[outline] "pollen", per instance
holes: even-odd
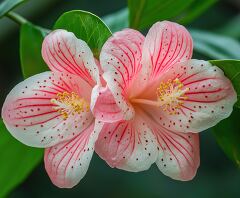
[[[189,92],[189,88],[187,88],[183,89],[183,83],[177,78],[174,80],[169,80],[166,82],[161,82],[158,88],[157,89],[157,97],[159,105],[159,106],[163,108],[163,110],[167,112],[171,115],[177,114],[177,109],[180,109],[182,105],[184,102],[183,101],[187,99],[187,96],[185,94],[188,90]]]
[[[57,106],[53,107],[56,110],[61,114],[64,120],[66,120],[69,116],[70,115],[80,114],[84,112],[89,112],[90,110],[89,104],[85,99],[80,97],[79,95],[74,92],[68,93],[70,92],[64,92],[60,93],[57,93],[56,98],[52,99],[51,98],[51,102]]]

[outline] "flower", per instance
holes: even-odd
[[[107,87],[99,87],[95,93],[99,95],[92,106],[94,115],[105,123],[96,143],[96,151],[110,166],[129,171],[137,172],[148,169],[155,162],[162,173],[174,179],[181,180],[189,180],[194,177],[200,162],[199,155],[199,132],[215,125],[221,120],[229,116],[237,99],[233,86],[220,69],[206,61],[192,59],[193,43],[189,32],[182,26],[172,22],[164,21],[153,25],[145,38],[140,32],[130,29],[126,29],[116,33],[104,44],[100,57],[100,63],[104,72],[103,77],[107,83]]]
[[[96,84],[100,85],[99,71],[91,51],[85,42],[75,37],[73,33],[68,32],[64,30],[56,30],[51,33],[44,39],[42,47],[42,56],[52,72],[49,71],[35,75],[25,80],[14,87],[7,97],[3,106],[2,113],[3,120],[7,128],[14,137],[23,143],[30,146],[37,147],[46,148],[44,156],[45,168],[53,183],[59,187],[70,188],[77,184],[83,177],[86,173],[94,150],[94,144],[102,126],[101,121],[96,121],[90,109],[91,97],[91,93],[93,88]]]

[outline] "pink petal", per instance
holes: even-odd
[[[173,179],[185,181],[190,180],[195,176],[200,163],[199,150],[199,135],[190,133],[186,134],[182,133],[174,133],[170,131],[163,129],[155,128],[154,133],[156,134],[159,146],[159,154],[158,159],[156,163],[161,172],[167,176],[171,177]]]
[[[143,54],[142,60],[143,68],[142,75],[142,79],[151,81],[160,75],[170,67],[178,62],[182,62],[191,58],[193,45],[191,36],[187,30],[182,26],[176,23],[171,22],[167,21],[158,22],[153,25],[150,29],[148,33],[144,42],[142,55]]]
[[[130,29],[125,29],[125,30],[115,33],[112,37],[107,40],[102,49],[100,56],[100,62],[104,72],[103,77],[106,81],[108,86],[117,102],[117,104],[122,110],[124,114],[125,119],[130,119],[133,117],[134,111],[132,107],[125,98],[128,98],[128,93],[130,86],[136,77],[139,72],[141,68],[141,62],[140,64],[142,53],[141,55],[142,46],[144,39],[143,35],[137,31]]]
[[[149,127],[154,135],[156,139],[156,146],[158,150],[158,155],[156,163],[158,167],[162,172],[164,174],[174,179],[186,181],[187,180],[191,180],[195,175],[200,163],[199,148],[199,135],[192,133],[187,133],[175,132],[170,130],[166,127],[160,125],[145,112],[141,111],[139,115],[144,119],[146,123]]]
[[[92,95],[91,106],[92,112],[95,118],[101,121],[111,123],[111,122],[115,122],[123,119],[123,114],[121,110],[117,104],[110,90],[106,87],[105,88],[97,86],[93,88]]]
[[[100,157],[106,161],[111,167],[116,167],[124,170],[136,172],[146,170],[156,161],[158,152],[156,144],[156,140],[151,131],[145,122],[138,115],[134,120],[128,121],[121,121],[114,123],[109,124],[105,123],[103,128],[96,143],[96,151]]]
[[[98,67],[95,62],[93,55],[90,49],[87,44],[83,41],[79,39],[72,33],[65,30],[55,30],[45,37],[42,47],[42,54],[43,58],[49,67],[53,71],[62,72],[66,72],[66,73],[78,75],[86,81],[93,86],[96,84],[95,82],[99,83],[99,74]]]
[[[175,65],[168,70],[160,79],[161,82],[164,82],[178,78],[184,85],[182,89],[190,88],[191,89],[184,94],[188,97],[186,100],[182,100],[183,103],[178,111],[176,115],[170,115],[169,112],[164,111],[160,108],[147,106],[143,107],[150,116],[160,124],[170,130],[185,132],[199,132],[216,125],[220,121],[228,117],[232,112],[234,103],[237,101],[236,93],[230,81],[225,77],[223,72],[217,66],[212,66],[209,62],[197,60],[191,60],[186,62]]]
[[[94,150],[94,145],[98,135],[102,127],[102,123],[96,122],[95,126],[93,121],[91,125],[90,125],[77,136],[69,141],[63,142],[45,150],[44,163],[45,161],[45,168],[52,182],[57,186],[61,188],[71,188],[79,183],[79,182],[85,175],[88,169]]]
[[[58,73],[53,74],[50,72],[45,72],[31,77],[25,80],[14,87],[7,97],[3,106],[2,113],[3,120],[10,133],[17,139],[25,144],[36,147],[48,147],[58,143],[72,138],[79,134],[83,130],[92,122],[93,118],[91,112],[83,112],[80,114],[71,115],[65,120],[63,117],[56,109],[57,105],[51,102],[51,99],[57,98],[57,93],[69,92],[68,93],[74,92],[90,103],[91,91],[91,86],[79,77],[70,74]]]

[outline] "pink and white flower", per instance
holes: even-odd
[[[164,174],[174,179],[181,180],[189,180],[194,177],[199,166],[199,132],[213,126],[230,115],[237,99],[236,94],[231,83],[220,69],[205,61],[191,59],[193,48],[192,38],[187,30],[182,26],[172,22],[164,21],[153,25],[145,38],[140,32],[128,29],[115,33],[105,44],[100,55],[100,64],[104,72],[103,77],[107,83],[107,87],[97,87],[94,92],[95,98],[92,105],[93,112],[97,119],[109,123],[105,123],[96,143],[96,151],[110,166],[134,172],[145,170],[155,163]]]
[[[75,37],[73,33],[68,32],[64,30],[56,30],[48,35],[43,42],[42,51],[43,58],[51,70],[31,77],[25,80],[14,87],[7,97],[3,106],[2,113],[3,120],[7,128],[14,137],[23,143],[30,146],[37,147],[46,148],[44,158],[46,170],[53,183],[59,187],[70,188],[77,184],[85,175],[94,151],[94,145],[102,126],[101,121],[96,121],[90,109],[91,97],[92,88],[96,85],[100,85],[99,71],[92,53],[90,49],[85,42]]]

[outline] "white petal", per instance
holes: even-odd
[[[73,92],[77,94],[82,98],[83,98],[90,104],[91,90],[91,86],[79,77],[70,74],[45,72],[31,77],[18,84],[8,95],[3,105],[2,114],[3,120],[10,133],[18,140],[27,145],[37,147],[48,147],[76,136],[92,122],[93,116],[90,111],[85,111],[80,114],[70,114],[66,120],[63,117],[56,109],[56,104],[52,103],[51,100],[57,98],[57,94],[65,92],[71,93]]]
[[[46,170],[52,182],[57,186],[61,188],[71,188],[79,183],[80,181],[85,175],[88,169],[94,150],[94,145],[100,131],[102,127],[102,123],[97,121],[93,123],[80,134],[76,137],[69,141],[61,143],[45,150],[45,154],[44,158]]]

